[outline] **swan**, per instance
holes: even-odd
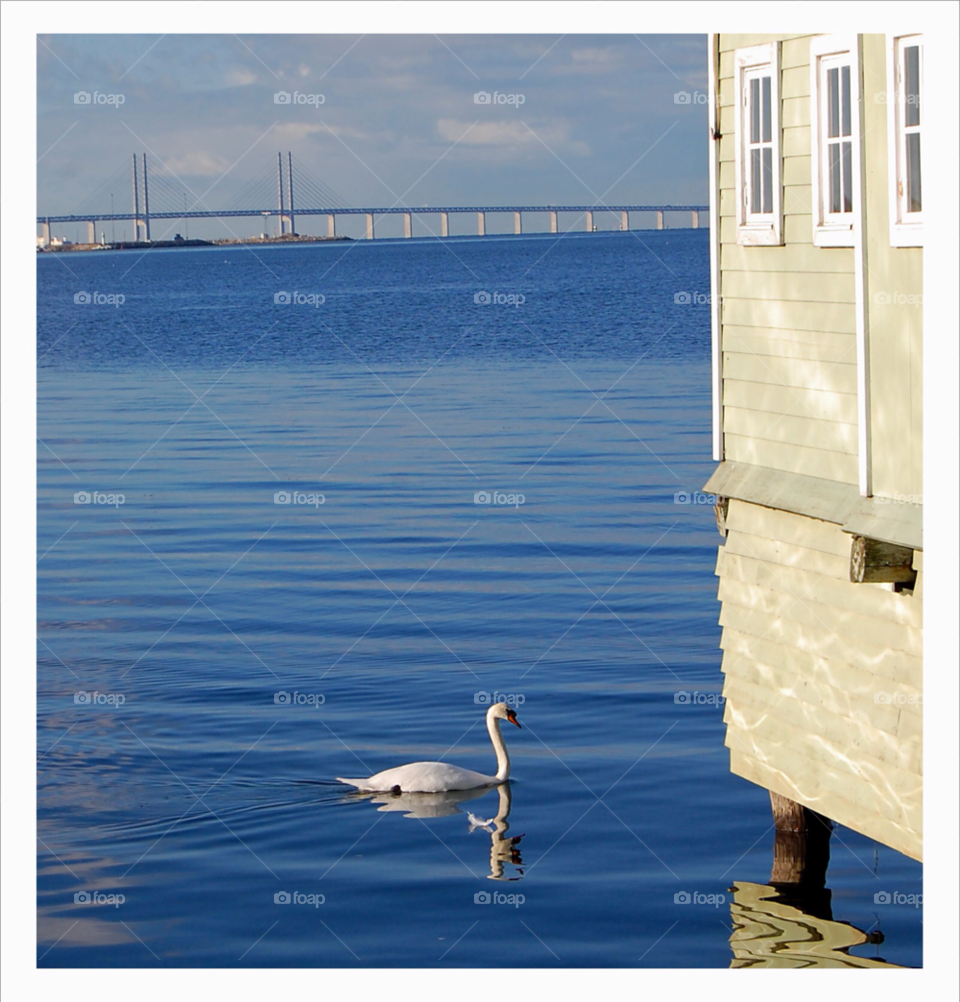
[[[490,776],[441,762],[416,762],[385,770],[366,778],[346,778],[336,777],[338,781],[366,792],[411,792],[436,793],[467,790],[504,784],[509,778],[510,760],[504,740],[500,732],[500,720],[508,720],[519,728],[516,712],[500,701],[490,706],[486,714],[487,729],[496,754],[498,768],[495,776]]]

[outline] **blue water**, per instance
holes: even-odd
[[[708,505],[674,503],[675,492],[700,488],[710,473],[708,265],[707,231],[541,237],[38,256],[38,963],[42,966],[481,966],[560,966],[729,967],[733,882],[768,882],[774,841],[766,792],[730,774],[722,720],[714,514]],[[833,918],[886,938],[852,953],[920,966],[922,907],[874,904],[875,892],[922,893],[920,865],[842,827],[835,833],[828,876]],[[439,758],[487,773],[496,769],[482,714],[496,693],[515,704],[523,730],[508,727],[513,783],[477,798],[358,798],[334,781],[414,760]],[[681,893],[714,897],[707,904],[674,900]],[[487,492],[508,503],[474,503],[477,492]]]

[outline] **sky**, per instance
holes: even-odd
[[[72,212],[137,152],[165,165],[176,183],[214,208],[227,205],[240,189],[288,151],[350,206],[431,205],[578,204],[602,202],[705,204],[707,199],[706,35],[224,35],[38,35],[37,215]],[[229,236],[219,223],[192,223],[191,236]],[[129,169],[115,196],[129,207]],[[341,232],[362,228],[362,216],[337,225]],[[259,219],[229,224],[234,228],[261,229]],[[377,226],[380,232],[403,227],[399,217]],[[285,105],[274,100],[281,91],[295,96]],[[80,92],[92,94],[89,105],[74,102]],[[325,221],[317,218],[311,231],[325,233]],[[491,94],[489,103],[476,103],[477,93]],[[450,225],[476,228],[473,219]],[[512,228],[512,219],[502,218],[500,229]]]

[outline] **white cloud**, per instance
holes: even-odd
[[[559,147],[581,154],[589,151],[589,147],[582,142],[570,140],[568,123],[560,122],[544,125],[535,123],[529,127],[519,120],[474,123],[453,119],[440,119],[437,123],[437,130],[442,139],[451,143],[460,140],[458,145],[480,147],[537,148],[547,152],[544,147]]]
[[[165,162],[167,168],[177,175],[198,176],[221,176],[231,165],[230,160],[203,151],[196,151],[172,157]]]

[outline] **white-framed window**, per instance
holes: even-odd
[[[922,215],[921,146],[923,75],[923,36],[919,34],[887,36],[887,87],[888,153],[890,196],[890,241],[892,246],[923,246]]]
[[[735,51],[735,92],[737,99],[735,122],[735,161],[737,204],[737,241],[743,245],[780,245],[782,241],[781,144],[780,115],[780,43],[767,43]]]
[[[855,221],[859,213],[860,127],[859,51],[856,36],[825,36],[815,36],[811,41],[810,55],[811,203],[814,244],[818,246],[853,246]]]

